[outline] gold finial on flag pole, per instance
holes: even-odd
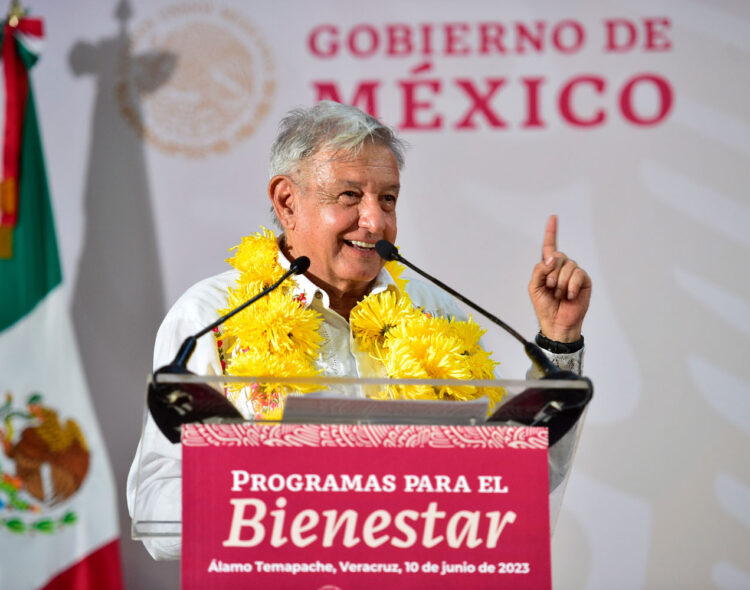
[[[12,0],[9,8],[7,20],[9,25],[12,27],[17,27],[20,20],[24,15],[26,11],[22,8],[20,0]]]

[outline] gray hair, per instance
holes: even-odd
[[[282,174],[292,174],[296,166],[322,149],[347,152],[356,155],[367,142],[383,145],[389,148],[395,157],[399,170],[404,166],[404,143],[397,137],[392,129],[355,107],[325,100],[310,108],[299,108],[291,110],[281,121],[278,135],[271,148],[270,163],[270,178]]]

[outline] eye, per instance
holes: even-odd
[[[353,202],[359,199],[359,194],[354,191],[350,190],[348,191],[343,191],[340,195],[340,199],[345,202]]]
[[[398,196],[394,194],[386,194],[381,197],[381,200],[386,208],[392,209],[395,208]]]

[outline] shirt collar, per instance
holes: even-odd
[[[325,309],[330,309],[330,302],[328,293],[323,289],[314,284],[309,278],[304,275],[296,275],[292,278],[295,282],[295,286],[292,291],[293,297],[297,299],[306,307],[310,306],[317,298]],[[388,289],[399,290],[390,273],[383,267],[378,274],[368,295],[380,293]],[[284,254],[281,248],[278,249],[278,264],[287,271],[290,267],[291,263]]]

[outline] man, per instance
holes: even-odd
[[[281,267],[289,268],[290,260],[303,255],[310,258],[310,266],[304,277],[297,277],[292,295],[296,303],[318,314],[320,341],[314,357],[315,368],[327,375],[383,375],[383,371],[352,334],[349,318],[364,299],[382,293],[402,291],[373,247],[382,238],[394,243],[397,233],[396,209],[400,191],[399,172],[403,164],[403,147],[391,130],[356,108],[325,101],[311,108],[291,111],[281,123],[280,132],[272,148],[269,196],[283,234],[271,254]],[[563,368],[580,370],[583,344],[581,329],[590,298],[591,282],[587,274],[556,247],[556,217],[548,220],[542,251],[542,259],[534,268],[528,289],[541,327],[537,340]],[[180,520],[180,446],[170,444],[149,418],[128,479],[128,505],[133,517],[136,489],[139,485],[137,518],[143,520]],[[155,368],[170,362],[182,341],[216,319],[241,275],[236,269],[198,283],[182,296],[169,312],[157,335],[154,364]],[[199,341],[188,368],[198,374],[222,374],[227,357],[255,347],[236,345],[225,349],[224,344],[205,337]],[[463,318],[452,298],[427,284],[410,281],[407,288],[410,304],[432,316]],[[268,415],[280,401],[250,394],[232,399],[244,416]],[[180,541],[163,539],[145,542],[155,559],[179,558]]]
[[[380,239],[396,242],[396,204],[399,193],[399,171],[403,164],[402,148],[388,129],[382,130],[374,119],[367,122],[374,127],[373,140],[362,139],[355,152],[344,143],[316,146],[316,151],[301,159],[286,154],[284,139],[306,123],[309,112],[292,112],[286,122],[289,128],[282,131],[274,146],[272,176],[269,186],[269,193],[276,216],[284,230],[285,242],[281,248],[288,259],[307,254],[311,261],[308,277],[330,295],[330,307],[346,318],[353,307],[369,290],[384,263],[374,250],[374,244]],[[556,248],[556,217],[551,217],[546,228],[542,261],[534,269],[529,291],[543,333],[549,340],[570,343],[580,340],[582,323],[590,300],[591,282],[587,274]],[[318,111],[322,119],[349,108],[325,101],[310,111]],[[318,141],[327,140],[324,133]]]

